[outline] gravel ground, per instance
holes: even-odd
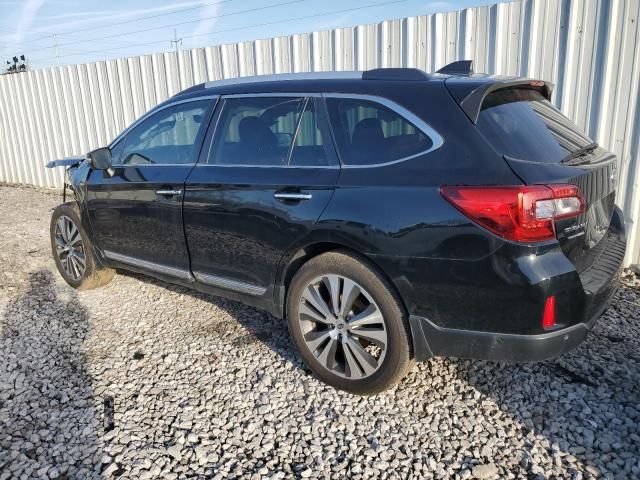
[[[185,478],[190,477],[295,478],[404,478],[640,478],[640,280],[628,272],[616,300],[580,348],[552,362],[519,365],[437,358],[417,366],[400,385],[379,396],[362,398],[334,390],[312,377],[296,357],[284,323],[255,309],[134,275],[118,275],[105,289],[77,293],[61,281],[50,255],[48,233],[50,211],[59,201],[59,196],[31,189],[0,187],[0,478]]]

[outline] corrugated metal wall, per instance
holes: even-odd
[[[615,152],[620,158],[618,202],[625,210],[630,236],[627,263],[637,263],[640,258],[640,228],[636,225],[640,209],[637,183],[640,176],[637,159],[640,136],[640,57],[639,0],[523,0],[453,12],[386,21],[382,23],[183,51],[179,55],[168,53],[40,70],[21,74],[0,76],[0,181],[50,187],[61,186],[61,172],[46,170],[43,166],[48,160],[86,152],[107,142],[144,112],[182,89],[204,81],[241,76],[277,73],[332,70],[359,70],[377,67],[418,67],[430,72],[456,59],[474,59],[476,71],[541,78],[555,83],[554,102],[595,140]]]

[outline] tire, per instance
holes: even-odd
[[[57,206],[53,212],[50,227],[50,237],[53,255],[58,271],[66,282],[75,289],[82,290],[94,289],[105,285],[110,282],[116,271],[112,269],[101,267],[94,254],[93,246],[89,237],[83,228],[78,207],[76,203],[68,203]]]
[[[406,311],[392,287],[371,263],[345,252],[336,251],[322,254],[309,260],[296,273],[291,282],[287,297],[287,320],[294,344],[306,365],[321,380],[336,388],[360,395],[372,395],[387,389],[404,377],[413,366],[410,331]]]

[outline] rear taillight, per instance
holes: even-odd
[[[443,186],[440,190],[443,197],[464,214],[487,229],[504,238],[518,242],[531,242],[549,240],[555,238],[555,228],[554,221],[579,215],[584,212],[584,202],[578,188],[573,185],[534,185],[528,186],[483,187],[471,186]]]

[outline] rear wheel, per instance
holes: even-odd
[[[410,336],[406,313],[390,285],[376,270],[374,266],[349,254],[340,252],[330,252],[314,258],[302,266],[293,278],[287,300],[287,315],[289,327],[295,344],[307,366],[321,379],[332,386],[358,394],[374,394],[386,389],[401,379],[411,367]]]
[[[82,226],[77,205],[73,204],[61,204],[54,210],[51,221],[50,232],[52,250],[58,270],[66,282],[73,287],[80,290],[86,290],[96,288],[108,284],[116,272],[112,269],[101,267],[96,260],[90,240]]]

